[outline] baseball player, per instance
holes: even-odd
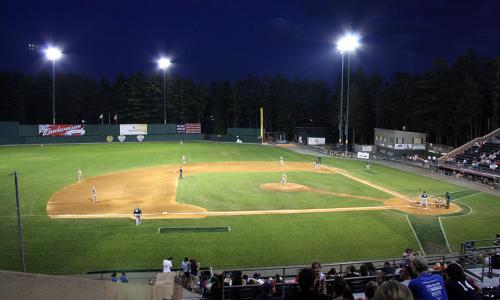
[[[78,169],[77,172],[77,180],[80,184],[82,181],[82,173],[81,169]]]
[[[450,204],[451,200],[451,196],[449,192],[446,192],[445,199],[446,197],[446,209],[449,209]]]
[[[368,172],[370,171],[370,164],[368,161],[365,166],[365,171]]]
[[[428,204],[427,199],[428,196],[425,190],[421,195],[420,200],[419,207],[422,207],[424,204],[425,203],[426,208],[428,208]]]
[[[314,171],[315,170],[319,170],[320,168],[320,161],[318,158],[315,163]]]
[[[92,197],[93,203],[94,205],[97,201],[97,195],[96,186],[93,186],[92,189]]]
[[[443,203],[442,204],[442,200],[441,196],[438,196],[437,200],[436,201],[436,206],[437,208],[441,208],[441,207]]]
[[[181,179],[183,179],[183,174],[182,165],[179,170],[179,179],[183,180]]]
[[[281,183],[282,185],[286,185],[287,177],[286,173],[284,172],[282,172],[281,177]]]
[[[182,162],[185,166],[186,162],[186,156],[184,155],[182,155]]]
[[[136,226],[137,226],[141,224],[141,220],[142,212],[140,208],[138,207],[136,208],[135,208],[133,213],[135,218]]]
[[[284,166],[284,160],[282,154],[280,157],[280,165],[283,166]]]

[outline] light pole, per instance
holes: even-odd
[[[342,120],[342,103],[343,91],[344,59],[344,54],[347,53],[347,84],[346,91],[347,89],[346,98],[346,112],[345,135],[345,149],[346,153],[348,150],[349,134],[348,136],[349,114],[349,97],[350,75],[350,53],[356,50],[360,46],[359,41],[359,36],[352,34],[347,34],[337,42],[337,50],[341,53],[342,57],[342,76],[341,99],[341,121],[339,125],[340,136],[342,136],[341,132]]]
[[[55,108],[55,61],[62,57],[62,53],[58,48],[52,47],[50,47],[45,50],[46,57],[47,59],[52,61],[53,81],[52,97],[53,114],[53,124],[55,124],[55,115],[56,117]]]
[[[166,124],[166,69],[168,69],[171,64],[171,63],[170,59],[161,57],[157,62],[158,62],[158,67],[163,70],[163,100],[164,120],[164,124]]]

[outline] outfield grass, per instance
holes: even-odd
[[[449,217],[441,217],[442,223],[453,251],[459,252],[461,243],[468,240],[494,239],[495,235],[500,233],[500,197],[485,193],[478,193],[473,195],[464,197],[455,201],[471,207],[472,211],[468,214],[463,216]]]
[[[76,169],[81,168],[86,177],[127,169],[179,163],[182,155],[186,155],[188,162],[240,161],[278,161],[280,154],[288,161],[313,161],[312,157],[269,146],[188,142],[181,145],[174,143],[101,144],[93,145],[46,145],[43,150],[38,146],[0,147],[0,232],[2,239],[0,246],[0,269],[18,270],[18,258],[14,182],[9,173],[19,171],[22,219],[24,232],[27,270],[31,272],[56,273],[74,273],[101,269],[160,268],[162,259],[170,255],[176,257],[175,266],[180,264],[180,258],[187,256],[198,258],[203,266],[232,267],[246,267],[297,264],[308,264],[314,260],[328,262],[396,257],[407,247],[417,248],[417,243],[403,214],[393,211],[367,211],[293,215],[279,215],[219,217],[185,220],[147,220],[138,228],[128,219],[51,220],[46,215],[46,202],[54,192],[75,181]],[[247,173],[188,176],[178,188],[179,197],[188,202],[219,210],[331,207],[377,205],[377,202],[331,196],[327,197],[310,193],[275,193],[255,188],[261,182],[279,181],[279,173]],[[500,227],[498,197],[482,194],[463,199],[463,203],[472,207],[474,212],[466,216],[442,219],[448,238],[454,249],[458,249],[460,242],[467,239],[490,238]],[[420,188],[425,188],[431,194],[462,190],[463,188],[375,164],[370,172],[363,172],[364,161],[324,158],[326,164],[344,169],[359,177],[414,197]],[[307,172],[289,172],[289,179],[314,188],[341,193],[387,197],[384,193],[370,188],[339,175]],[[156,234],[158,227],[179,227],[183,226],[231,226],[231,232]],[[426,231],[425,219],[421,230]]]

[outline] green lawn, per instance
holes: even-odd
[[[408,246],[417,248],[416,241],[403,214],[392,211],[343,212],[314,214],[219,217],[182,220],[147,220],[138,228],[128,219],[51,220],[46,215],[46,200],[56,191],[75,181],[76,170],[81,167],[84,177],[100,175],[115,171],[159,165],[177,165],[184,153],[188,162],[239,161],[278,161],[281,154],[288,161],[313,161],[312,157],[269,146],[194,142],[187,142],[182,145],[174,143],[146,143],[78,145],[46,145],[43,150],[38,146],[26,146],[0,147],[0,232],[2,239],[0,246],[0,269],[18,270],[18,256],[14,180],[10,173],[17,170],[19,177],[21,206],[25,245],[27,270],[31,272],[52,273],[75,273],[100,269],[159,268],[163,258],[173,254],[177,267],[184,255],[199,259],[203,266],[230,267],[246,267],[297,264],[308,264],[314,260],[326,262],[373,259],[398,256]],[[298,193],[277,193],[258,189],[259,183],[279,181],[279,172],[261,173],[203,174],[187,177],[178,187],[179,201],[203,206],[213,210],[230,210],[333,207],[379,205],[378,201],[370,201],[302,192]],[[499,197],[480,194],[462,200],[474,210],[469,215],[443,219],[448,238],[454,249],[465,239],[489,238],[500,229]],[[421,187],[432,194],[464,189],[459,187],[374,164],[370,173],[363,172],[363,161],[324,158],[326,164],[344,169],[357,176],[399,192],[414,196]],[[337,174],[321,174],[309,172],[289,172],[289,181],[328,191],[385,198],[390,196]],[[231,232],[156,234],[158,227],[175,227],[179,226],[231,226]],[[427,231],[423,220],[421,230]]]

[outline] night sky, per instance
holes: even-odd
[[[394,71],[419,72],[429,69],[434,58],[444,58],[451,62],[471,48],[479,54],[491,57],[500,55],[500,0],[459,1],[319,1],[267,0],[232,1],[226,0],[126,1],[87,0],[46,1],[2,0],[0,14],[0,71],[17,71],[35,73],[43,70],[51,71],[50,64],[39,51],[28,51],[28,43],[36,43],[42,49],[50,43],[63,49],[64,57],[55,64],[58,72],[81,73],[97,78],[104,76],[112,81],[118,73],[128,74],[139,71],[149,74],[158,72],[155,61],[161,54],[172,57],[174,65],[168,73],[207,82],[211,80],[239,80],[250,74],[261,76],[280,73],[286,76],[326,80],[331,84],[339,73],[341,59],[333,44],[345,31],[357,32],[362,38],[362,46],[352,57],[352,68],[361,66],[369,73],[378,71],[387,79]]]

